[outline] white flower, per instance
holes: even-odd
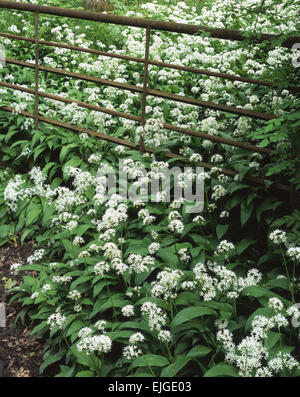
[[[175,233],[180,234],[182,233],[184,229],[184,225],[182,221],[177,219],[176,220],[172,220],[169,224],[168,229],[169,227],[169,230]]]
[[[282,311],[284,307],[283,304],[280,299],[279,299],[275,297],[274,298],[270,298],[268,302],[268,306],[276,312]]]
[[[80,352],[85,350],[87,354],[95,352],[106,353],[110,351],[112,346],[112,342],[110,338],[108,336],[104,335],[97,335],[93,336],[88,336],[84,337],[78,342],[76,346],[78,351]]]
[[[78,337],[81,338],[83,338],[88,336],[92,334],[93,332],[93,330],[91,328],[87,327],[83,327],[83,329],[82,327],[78,333]]]
[[[288,256],[292,259],[296,261],[300,261],[300,247],[290,247],[287,251],[287,256]]]
[[[226,195],[227,193],[226,189],[221,185],[217,185],[213,187],[213,192],[211,196],[213,200],[218,200]]]
[[[156,253],[159,249],[160,248],[160,244],[155,242],[154,242],[150,244],[148,248],[148,252],[152,255]]]
[[[83,238],[79,236],[76,236],[73,241],[73,243],[75,246],[79,246],[79,245],[84,243],[85,242]]]
[[[218,154],[214,154],[211,158],[210,161],[213,163],[222,163],[224,160],[222,155]]]
[[[67,296],[69,299],[74,300],[79,300],[81,297],[81,293],[77,290],[73,290],[69,292]]]
[[[105,328],[107,328],[107,321],[105,320],[98,320],[95,324],[94,326],[100,331],[105,332]]]
[[[19,263],[15,263],[11,265],[10,268],[10,273],[14,275],[17,275],[19,273],[20,269],[21,266],[23,266]]]
[[[188,263],[191,258],[191,256],[187,248],[183,248],[178,251],[178,252],[180,259],[183,263]]]
[[[128,317],[134,316],[134,306],[132,305],[128,305],[124,306],[121,310],[123,316]]]
[[[227,211],[223,211],[220,213],[220,217],[221,219],[224,218],[228,218],[229,216],[229,212]]]
[[[143,342],[145,339],[144,335],[142,333],[138,332],[134,334],[130,337],[129,342],[131,344],[136,344],[140,342]]]
[[[170,298],[175,299],[177,298],[176,288],[181,278],[184,274],[182,270],[167,268],[165,270],[158,273],[156,281],[152,282],[151,295],[158,297],[162,296],[166,300]]]
[[[49,316],[47,320],[47,324],[49,324],[51,330],[52,329],[56,326],[60,329],[63,329],[65,321],[66,321],[66,317],[59,312],[58,312]]]
[[[281,230],[277,229],[270,233],[269,237],[272,242],[276,245],[283,244],[287,242],[286,232],[285,232]]]
[[[205,222],[205,218],[199,215],[195,217],[195,219],[194,217],[192,221],[197,224],[202,225],[204,225],[206,221]]]
[[[195,281],[184,281],[183,283],[182,281],[181,287],[182,289],[187,290],[194,290],[196,287],[197,286],[197,282]]]
[[[33,255],[32,255],[27,258],[27,262],[28,264],[32,264],[32,263],[40,261],[43,258],[45,250],[43,249],[38,249],[40,250],[36,250]]]
[[[235,247],[233,243],[226,241],[228,240],[224,240],[220,242],[216,250],[216,254],[225,254],[225,258],[228,258],[230,255],[235,249]]]
[[[142,356],[142,351],[137,345],[131,344],[123,348],[123,356],[128,360],[134,360],[132,359],[139,357],[141,354]]]
[[[200,154],[196,153],[195,153],[191,155],[189,159],[191,163],[192,162],[201,162],[202,160],[202,156]]]
[[[172,340],[172,336],[170,332],[171,331],[165,330],[161,330],[158,335],[158,339],[163,342],[166,343],[170,343]]]
[[[141,309],[142,314],[147,316],[148,318],[148,324],[151,331],[155,329],[159,331],[161,330],[161,327],[166,325],[167,319],[166,313],[159,307],[154,303],[147,301],[142,304]]]

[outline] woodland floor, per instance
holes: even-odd
[[[14,263],[26,264],[27,257],[32,254],[33,250],[32,245],[17,246],[11,245],[6,245],[0,248],[0,303],[5,303],[6,307],[6,328],[0,327],[0,377],[39,377],[39,367],[42,361],[43,342],[30,336],[31,329],[29,329],[19,321],[15,323],[16,317],[21,308],[20,303],[14,302],[8,307],[10,296],[7,290],[10,288],[12,283],[15,282],[15,286],[20,285],[22,281],[22,276],[26,274],[34,275],[34,272],[23,272],[19,275],[12,275],[10,272],[10,266]]]

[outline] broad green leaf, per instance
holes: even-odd
[[[80,320],[74,320],[76,321],[72,322],[68,329],[67,334],[66,332],[66,336],[70,336],[71,335],[77,331],[84,327],[85,324]]]
[[[225,235],[229,227],[229,225],[224,225],[218,224],[216,227],[216,231],[217,237],[219,240]]]
[[[212,349],[206,346],[202,345],[195,345],[187,354],[187,356],[191,358],[201,358],[205,356],[211,352],[212,350]]]
[[[236,368],[226,363],[220,363],[215,366],[207,371],[203,376],[206,377],[238,377],[238,372]]]
[[[63,350],[55,354],[51,354],[41,365],[39,371],[41,375],[47,367],[63,358],[66,352]]]
[[[207,307],[197,306],[193,306],[195,307],[186,308],[182,310],[178,313],[177,314],[171,323],[171,327],[175,328],[177,326],[192,319],[196,317],[200,317],[206,315],[212,315],[216,316],[217,315],[216,311]]]
[[[95,377],[95,373],[93,371],[89,371],[88,370],[84,371],[80,371],[76,373],[75,377]]]
[[[179,356],[175,358],[175,362],[171,364],[164,368],[163,369],[161,373],[161,377],[174,377],[191,359],[192,358],[185,356]]]
[[[165,366],[169,364],[168,360],[163,356],[159,355],[150,354],[146,354],[144,355],[139,357],[135,359],[132,363],[132,368],[143,367],[149,367],[156,366],[161,367]]]
[[[266,339],[265,340],[265,346],[269,351],[280,339],[281,335],[280,333],[276,333],[271,331],[269,331]]]

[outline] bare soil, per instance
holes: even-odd
[[[31,330],[29,329],[19,321],[16,323],[16,317],[21,308],[21,304],[15,301],[8,307],[8,303],[12,295],[8,290],[15,281],[15,286],[22,284],[22,275],[28,275],[35,276],[34,272],[24,271],[16,275],[11,274],[10,267],[13,263],[19,263],[25,266],[27,257],[31,255],[34,249],[31,244],[21,246],[16,244],[8,244],[0,248],[0,303],[4,303],[6,307],[6,327],[0,327],[0,377],[39,377],[39,366],[41,365],[43,352],[43,342],[30,336]]]

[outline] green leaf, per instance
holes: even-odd
[[[41,365],[39,371],[41,375],[47,367],[56,362],[60,360],[64,356],[66,352],[63,350],[61,350],[61,351],[55,354],[51,354]]]
[[[171,364],[164,368],[163,369],[161,373],[161,377],[174,377],[191,359],[192,358],[185,356],[179,356],[175,358],[175,362]]]
[[[242,291],[241,295],[248,296],[252,296],[256,298],[265,297],[272,298],[270,297],[275,297],[279,299],[284,303],[290,306],[291,302],[279,295],[261,286],[251,286],[246,288]]]
[[[255,243],[255,240],[243,239],[243,240],[239,242],[236,246],[236,251],[238,255],[242,254],[249,246]]]
[[[219,240],[224,236],[227,231],[229,227],[229,225],[224,225],[218,224],[216,227],[216,232],[218,240]]]
[[[207,371],[203,376],[206,377],[238,377],[238,372],[236,368],[226,363],[222,362],[223,363],[220,363],[215,366]]]
[[[282,334],[269,331],[266,339],[265,340],[265,347],[269,350],[274,346],[275,346],[278,341],[280,340],[281,335]]]
[[[36,221],[42,210],[41,206],[39,205],[38,205],[27,213],[26,220],[26,227],[30,226],[35,221]]]
[[[173,246],[162,248],[161,248],[157,251],[156,255],[162,259],[164,263],[168,265],[168,266],[175,267],[179,264],[179,260],[175,252],[175,247],[173,244]]]
[[[93,371],[89,371],[87,370],[85,371],[80,371],[77,373],[76,373],[75,377],[95,377],[95,373]]]
[[[243,227],[249,219],[252,213],[254,207],[252,202],[250,205],[247,205],[246,200],[243,200],[241,203],[241,226]]]
[[[211,352],[212,350],[212,349],[206,346],[202,345],[195,345],[187,354],[187,356],[191,358],[201,358],[205,356]]]
[[[71,149],[77,147],[77,145],[75,144],[69,144],[65,146],[64,146],[61,151],[59,156],[59,160],[62,164],[63,163],[67,155],[70,150]]]
[[[27,237],[33,233],[33,230],[31,229],[25,229],[22,234],[21,238],[21,242],[23,245],[23,243]]]
[[[66,336],[69,336],[81,329],[83,326],[84,328],[84,323],[80,320],[74,320],[76,321],[72,322],[66,334]]]
[[[149,354],[145,354],[145,355],[139,357],[135,359],[132,363],[132,368],[143,367],[148,367],[156,366],[161,367],[165,366],[169,364],[168,360],[164,357],[160,355]]]
[[[196,317],[200,317],[206,315],[212,315],[216,316],[217,315],[216,311],[207,307],[198,306],[186,308],[177,313],[177,314],[171,323],[171,327],[175,328],[175,327]]]

